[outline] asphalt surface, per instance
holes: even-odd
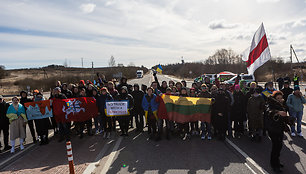
[[[263,137],[262,142],[258,143],[252,142],[246,135],[239,139],[229,138],[229,140],[232,144],[227,141],[220,141],[214,138],[211,140],[201,140],[199,136],[193,136],[190,140],[184,141],[175,136],[168,140],[164,138],[160,141],[149,140],[145,127],[145,132],[139,133],[131,129],[128,137],[119,137],[120,132],[113,133],[111,139],[103,139],[101,135],[89,136],[85,136],[82,140],[75,136],[71,139],[76,173],[111,173],[178,173],[262,173],[263,170],[269,173],[273,173],[269,165],[269,159],[271,147],[271,143],[269,137]],[[66,154],[65,142],[58,143],[56,136],[51,138],[50,145],[42,146],[35,145],[30,148],[6,165],[1,167],[0,173],[68,173],[69,169]],[[305,139],[296,137],[292,138],[286,134],[284,141],[284,145],[281,154],[281,162],[285,164],[284,173],[306,173],[306,143]],[[136,83],[141,84],[149,84],[153,81],[152,74],[148,74],[142,78],[129,81],[130,84]],[[159,81],[172,79],[175,81],[180,81],[180,79],[174,79],[168,76],[158,75]],[[0,154],[0,163],[14,155],[8,154]],[[306,129],[304,125],[302,131],[306,138]],[[31,144],[31,136],[28,136],[27,142]],[[187,81],[189,86],[192,82]]]

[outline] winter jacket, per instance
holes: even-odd
[[[248,123],[248,125],[251,130],[258,129],[262,129],[263,127],[263,114],[265,110],[265,102],[262,96],[260,95],[256,97],[254,96],[250,97],[247,104]]]
[[[247,101],[246,101],[244,93],[241,91],[234,91],[233,98],[234,96],[234,103],[232,107],[231,108],[231,120],[234,121],[243,121],[245,118],[245,110]]]
[[[285,117],[278,115],[278,112],[281,111],[286,111],[286,108],[284,104],[278,101],[271,96],[267,98],[267,105],[268,103],[267,112],[267,130],[274,133],[281,133],[287,129],[286,123],[288,122],[289,117]]]
[[[18,111],[16,111],[12,103],[11,105],[10,105],[7,111],[7,114],[6,115],[9,120],[10,123],[13,123],[11,122],[17,119],[21,116],[26,122],[27,120],[26,116],[25,107],[23,105],[19,103],[18,106]]]
[[[101,95],[97,96],[96,101],[97,106],[99,111],[102,115],[104,114],[105,116],[105,107],[106,101],[110,101],[114,99],[113,98],[110,94],[105,94],[107,95]]]
[[[281,89],[281,92],[283,92],[283,97],[286,102],[287,100],[289,95],[293,93],[293,89],[289,87],[287,88],[285,88]]]
[[[0,128],[8,127],[9,125],[9,120],[6,116],[7,110],[9,106],[9,103],[6,103],[3,99],[2,102],[0,104]]]
[[[287,101],[286,102],[286,103],[289,108],[290,113],[292,111],[296,112],[303,111],[304,106],[302,105],[306,103],[306,101],[304,97],[303,96],[299,97],[295,96],[294,94],[290,94],[288,97]]]
[[[142,107],[142,102],[144,94],[145,93],[141,90],[136,90],[132,91],[131,95],[133,96],[134,102],[134,111],[137,112],[141,112],[143,110]]]

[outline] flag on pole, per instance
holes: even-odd
[[[159,64],[156,70],[158,72],[162,74],[162,72],[163,70],[161,65]]]
[[[269,48],[267,39],[263,24],[263,22],[255,33],[252,40],[251,46],[242,53],[242,59],[247,62],[247,66],[248,74],[254,74],[255,70],[271,59],[270,49]]]

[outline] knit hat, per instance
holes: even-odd
[[[300,90],[300,87],[297,85],[294,86],[294,91],[299,90]]]

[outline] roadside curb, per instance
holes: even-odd
[[[0,164],[0,170],[4,169],[6,167],[10,164],[11,164],[11,162],[16,160],[18,159],[25,154],[34,149],[39,145],[36,144],[32,144],[28,145],[24,150],[18,152],[6,159],[2,162]]]

